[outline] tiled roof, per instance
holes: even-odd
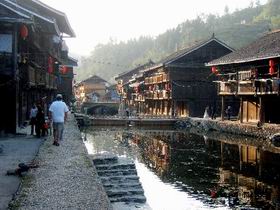
[[[75,33],[73,29],[72,29],[67,17],[66,14],[49,6],[38,0],[17,0],[17,3],[21,5],[22,6],[29,8],[29,10],[36,11],[37,11],[47,17],[48,15],[50,18],[54,18],[58,26],[60,31],[72,37],[75,37]]]
[[[56,23],[55,20],[52,19],[48,17],[42,15],[35,11],[33,11],[28,8],[28,9],[24,6],[20,5],[17,3],[13,1],[9,0],[1,0],[0,5],[22,17],[30,20],[31,22],[34,19],[38,20],[38,22],[42,21],[48,24],[50,30],[51,30],[59,35],[60,33],[60,32]]]
[[[222,65],[239,63],[243,63],[260,60],[273,58],[278,57],[280,57],[280,30],[268,33],[267,34],[248,45],[227,55],[220,58],[212,61],[207,64],[207,66]]]
[[[130,76],[134,76],[132,75],[137,74],[141,71],[139,70],[142,70],[148,67],[149,66],[153,65],[154,63],[151,59],[150,61],[142,65],[138,66],[137,67],[125,72],[121,73],[115,77],[115,80],[122,79],[123,77]]]
[[[168,64],[194,51],[200,48],[213,41],[215,41],[224,46],[232,51],[233,51],[233,49],[218,39],[213,36],[211,38],[206,40],[200,41],[198,41],[194,43],[190,46],[186,48],[179,50],[176,52],[168,56],[160,61],[159,63],[164,64]]]
[[[96,75],[94,75],[82,81],[81,83],[86,82],[101,83],[103,82],[104,83],[108,82],[107,81]]]

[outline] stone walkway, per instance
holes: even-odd
[[[102,185],[100,182],[95,169],[92,164],[92,162],[89,158],[74,118],[71,114],[70,120],[66,123],[64,134],[64,139],[58,147],[52,145],[52,139],[49,137],[41,147],[40,151],[36,160],[39,164],[39,168],[33,169],[23,178],[21,191],[16,200],[12,201],[12,208],[17,209],[47,209],[45,210],[54,209],[80,209],[103,210],[112,209],[111,205]]]
[[[19,163],[23,162],[24,163],[28,163],[32,161],[38,152],[39,148],[43,141],[43,139],[39,139],[29,135],[23,135],[19,136],[1,137],[0,140],[0,210],[7,209],[9,203],[18,189],[20,185],[20,178],[16,176],[6,176],[7,170],[13,170],[17,168]]]

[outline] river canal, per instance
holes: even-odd
[[[87,149],[90,154],[109,152],[122,157],[127,157],[134,160],[147,200],[147,206],[154,210],[176,210],[199,209],[280,209],[279,201],[280,197],[279,191],[280,179],[279,171],[280,167],[280,150],[273,148],[263,146],[254,139],[248,139],[244,137],[220,136],[216,134],[205,136],[172,130],[145,130],[129,128],[121,128],[112,129],[96,127],[92,127],[82,133]]]

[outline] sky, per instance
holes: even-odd
[[[70,23],[76,34],[76,38],[67,38],[66,41],[71,54],[87,56],[91,53],[96,45],[100,43],[106,43],[110,40],[121,41],[125,41],[142,36],[156,36],[174,27],[188,19],[193,19],[202,13],[209,14],[215,14],[222,15],[226,6],[228,6],[230,12],[249,6],[251,0],[40,0],[54,8],[66,13]],[[264,4],[268,0],[260,0],[260,4]]]

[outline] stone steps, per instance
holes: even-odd
[[[112,165],[104,164],[99,164],[95,166],[97,170],[110,170],[125,169],[123,170],[128,169],[135,169],[135,164],[131,163],[129,164],[110,164]]]
[[[129,188],[131,189],[119,189],[111,190],[113,189],[107,190],[105,191],[107,191],[107,195],[111,198],[113,198],[131,195],[133,196],[134,195],[143,195],[144,193],[143,189],[137,188],[139,189],[135,189]]]
[[[116,202],[135,203],[145,203],[146,199],[144,195],[144,191],[138,177],[136,169],[134,162],[126,158],[119,158],[113,155],[108,154],[104,155],[94,155],[93,162],[96,168],[97,172],[104,187],[111,202],[118,203]]]
[[[145,203],[146,201],[146,200],[145,196],[124,196],[120,198],[108,198],[111,200],[109,201],[113,203],[118,202],[133,203]]]
[[[104,188],[112,189],[113,188],[123,188],[127,189],[132,188],[141,188],[142,190],[142,186],[141,183],[114,183],[106,182],[108,183],[103,183]]]
[[[139,177],[136,175],[129,175],[125,176],[121,175],[118,175],[114,176],[104,176],[100,177],[101,181],[107,183],[105,182],[119,183],[123,182],[121,183],[132,181],[137,181],[137,182],[139,181]]]
[[[130,175],[137,175],[137,171],[134,169],[127,169],[123,170],[117,169],[119,170],[96,170],[98,171],[98,175],[102,177],[105,176],[118,176],[125,175],[123,176]]]

